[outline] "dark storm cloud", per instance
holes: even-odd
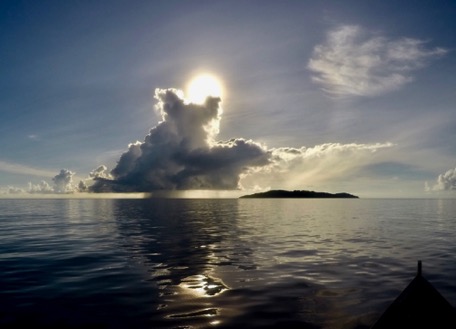
[[[215,97],[208,97],[203,105],[188,103],[179,95],[179,91],[172,89],[163,90],[157,89],[155,95],[157,102],[156,109],[161,116],[162,121],[150,131],[143,141],[130,144],[128,150],[122,154],[115,168],[111,171],[112,179],[104,177],[95,177],[96,182],[91,188],[94,192],[107,191],[141,191],[187,189],[238,189],[240,175],[249,168],[257,166],[263,166],[269,163],[270,153],[259,144],[252,141],[241,139],[234,139],[224,142],[214,140],[218,133],[221,116],[220,99]]]

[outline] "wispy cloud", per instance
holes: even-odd
[[[52,177],[56,174],[55,173],[51,171],[43,169],[39,169],[31,167],[24,165],[2,161],[0,159],[0,171],[2,171],[15,174],[27,175],[41,177]]]
[[[272,156],[270,164],[262,167],[253,168],[243,175],[241,181],[242,186],[249,189],[262,184],[258,187],[283,188],[299,188],[325,182],[343,179],[360,169],[367,164],[374,163],[378,160],[376,157],[377,151],[387,148],[391,148],[395,145],[391,143],[359,144],[355,143],[347,144],[335,143],[328,143],[308,148],[304,147],[298,148],[294,148],[286,147],[271,149]]]
[[[416,70],[425,66],[430,60],[446,54],[448,50],[441,48],[427,48],[424,40],[409,38],[390,39],[384,36],[366,31],[359,26],[351,25],[343,25],[329,32],[324,43],[315,46],[312,57],[309,61],[308,67],[314,74],[312,79],[323,87],[325,91],[334,96],[375,96],[397,90],[414,79],[412,73]]]

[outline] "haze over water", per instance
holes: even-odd
[[[272,199],[241,200],[235,199],[182,199],[84,200],[68,199],[64,200],[0,200],[0,325],[8,327],[23,325],[38,327],[161,328],[299,327],[304,328],[364,328],[370,326],[415,275],[417,259],[422,259],[424,276],[455,306],[456,299],[456,204],[451,200],[389,200],[385,199],[333,200],[314,199],[310,200]]]

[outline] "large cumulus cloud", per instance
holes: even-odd
[[[29,184],[27,193],[51,193],[98,192],[149,192],[159,190],[174,190],[217,189],[221,190],[283,188],[302,188],[327,182],[337,182],[354,176],[358,170],[379,160],[377,151],[391,147],[391,143],[364,144],[360,143],[343,144],[339,143],[327,143],[310,147],[281,147],[268,149],[265,145],[242,138],[235,138],[225,141],[217,141],[222,113],[219,98],[209,96],[204,104],[195,104],[187,102],[180,91],[173,89],[157,89],[155,95],[157,101],[156,109],[162,120],[147,134],[142,142],[138,141],[131,143],[119,159],[116,166],[109,172],[107,166],[101,165],[89,173],[88,177],[75,184],[73,180],[76,173],[64,168],[52,178],[53,186],[44,181],[38,184]],[[439,184],[446,187],[449,173],[439,178]],[[19,193],[24,190],[8,187],[7,193]]]
[[[89,175],[96,181],[90,189],[95,192],[145,192],[157,190],[192,189],[249,189],[275,187],[300,187],[340,177],[345,177],[361,166],[375,161],[376,150],[391,147],[391,143],[363,144],[351,144],[329,143],[310,147],[292,148],[288,147],[268,149],[259,143],[241,138],[237,138],[226,141],[216,141],[222,113],[219,98],[209,97],[203,105],[189,103],[184,99],[180,91],[172,89],[163,90],[158,89],[155,95],[157,102],[156,108],[162,120],[152,128],[142,143],[138,141],[130,144],[127,151],[121,155],[116,167],[108,175],[104,166],[98,168]]]
[[[239,180],[241,173],[246,172],[249,168],[266,165],[270,162],[271,154],[265,147],[250,140],[240,139],[234,139],[227,141],[216,141],[222,112],[220,105],[220,98],[208,97],[204,104],[187,103],[178,90],[170,89],[165,90],[157,89],[155,95],[157,102],[156,108],[162,119],[157,126],[153,127],[142,142],[131,143],[127,151],[122,154],[115,168],[111,171],[112,179],[101,177],[96,177],[96,183],[91,187],[92,191],[141,191],[187,189],[235,189],[239,187]]]

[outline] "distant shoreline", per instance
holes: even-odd
[[[321,192],[302,190],[287,191],[285,190],[271,190],[269,191],[263,192],[246,195],[241,196],[240,198],[349,198],[353,199],[354,198],[358,199],[358,196],[343,192],[341,193],[334,193],[336,194],[325,192]]]

